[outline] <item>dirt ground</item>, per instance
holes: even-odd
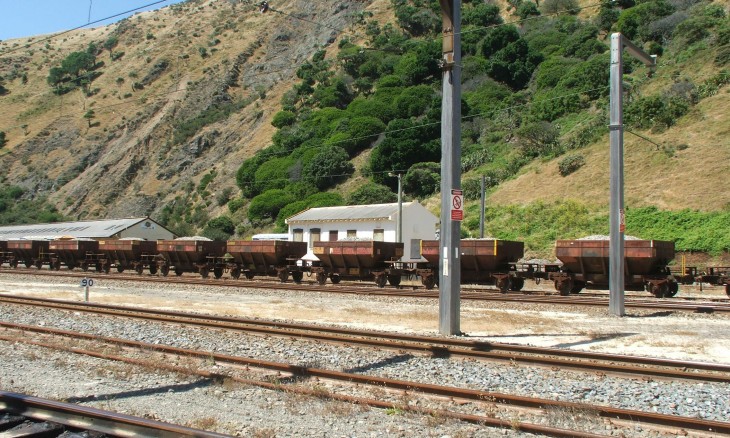
[[[460,328],[468,339],[556,347],[667,358],[730,363],[730,315],[667,311],[636,310],[628,308],[625,317],[609,316],[607,308],[488,302],[461,301]],[[310,292],[270,291],[248,288],[228,288],[167,285],[163,287],[101,278],[90,289],[90,302],[258,318],[341,325],[356,328],[438,335],[439,317],[438,300],[430,299],[356,296]],[[48,279],[29,276],[0,275],[0,293],[80,301],[84,301],[84,292],[75,279]],[[725,298],[723,288],[683,287],[679,295],[709,298]]]

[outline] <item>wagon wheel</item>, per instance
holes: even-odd
[[[107,274],[109,274],[111,270],[111,265],[107,263],[105,263],[102,268],[103,272]]]
[[[215,267],[213,271],[214,276],[216,279],[220,279],[223,275],[223,271],[224,271],[222,267]]]
[[[144,266],[141,264],[137,264],[134,268],[134,269],[138,275],[142,275],[143,273]]]
[[[116,265],[116,269],[118,273],[120,273],[124,272],[125,269],[124,266],[118,263]]]
[[[512,285],[511,279],[507,276],[505,276],[497,279],[496,284],[496,286],[502,294],[506,293],[511,289]]]
[[[285,283],[288,280],[289,274],[287,270],[281,270],[277,273],[277,277],[281,283]]]
[[[332,274],[330,277],[331,282],[334,284],[339,284],[341,280],[341,278],[339,274]]]
[[[585,286],[586,285],[582,282],[575,282],[575,283],[571,289],[570,292],[572,294],[577,294],[581,292]]]
[[[17,269],[18,265],[18,261],[17,259],[15,260],[10,261],[10,265],[13,269]],[[26,267],[30,268],[29,267],[29,262],[25,262]],[[32,267],[32,263],[30,263],[30,264]]]
[[[59,260],[55,260],[57,261],[52,262],[52,268],[57,271],[59,271],[61,266],[61,264]]]
[[[35,264],[36,268],[40,270],[43,266],[43,262],[39,260],[35,262]]]
[[[382,274],[384,275],[377,275],[375,278],[375,282],[378,288],[384,288],[386,284],[387,280],[387,279],[386,275]]]
[[[67,266],[68,270],[72,270],[76,268],[76,265],[73,263],[68,263]]]
[[[95,266],[96,271],[98,272],[102,272],[103,268],[103,267],[101,263],[97,263]]]
[[[236,267],[235,267],[230,270],[230,274],[233,279],[239,279],[241,274],[241,272],[240,268]]]
[[[427,290],[431,290],[434,288],[435,284],[435,279],[433,275],[428,275],[423,277],[422,278],[422,283]]]
[[[679,289],[679,284],[676,282],[672,281],[667,284],[667,290],[665,294],[665,297],[673,297],[678,293]]]
[[[666,283],[662,283],[658,284],[651,284],[651,293],[657,298],[662,298],[667,295],[669,289]]]
[[[25,267],[28,268],[32,267],[33,265],[32,261],[27,261],[25,262],[24,263]],[[18,260],[13,260],[15,261],[11,262],[11,266],[14,268],[17,268],[18,264]]]
[[[84,271],[88,271],[89,267],[87,262],[82,262],[81,265],[81,269]]]
[[[204,268],[200,268],[200,274],[202,278],[208,278],[209,276],[209,268],[207,267],[202,267]]]
[[[176,276],[182,276],[184,271],[181,269],[183,268],[175,267],[174,272]],[[164,272],[165,269],[163,268],[163,275],[166,275]],[[169,268],[167,268],[168,273],[169,272]]]
[[[730,284],[726,284],[725,287],[725,291],[727,296],[730,297]]]
[[[324,285],[326,282],[327,278],[327,274],[323,272],[318,272],[316,275],[316,279],[319,285]]]
[[[292,278],[294,282],[298,284],[301,283],[301,282],[303,278],[303,272],[299,271],[296,271],[292,272]]]
[[[157,264],[154,263],[149,266],[149,270],[150,274],[154,275],[158,272],[158,268]],[[168,267],[168,271],[169,273],[169,269]],[[167,275],[166,273],[165,275]]]
[[[168,276],[168,275],[170,271],[170,267],[168,265],[164,265],[160,267],[160,273],[164,276]],[[150,271],[151,273],[152,271],[152,266],[151,264]],[[177,274],[177,268],[175,271],[176,276]],[[182,273],[178,274],[181,275]]]
[[[568,296],[573,288],[574,284],[572,278],[569,277],[562,280],[555,280],[554,284],[556,289],[560,294],[562,296]]]
[[[397,287],[400,285],[401,281],[401,276],[399,275],[389,275],[387,278],[389,284],[395,287]]]
[[[255,275],[254,272],[250,271],[245,271],[244,274],[246,278],[246,279],[251,280],[253,279]]]
[[[516,292],[521,290],[524,286],[524,278],[516,277],[512,279],[510,289],[511,291],[515,291]]]

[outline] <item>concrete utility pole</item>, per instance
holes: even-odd
[[[463,213],[460,181],[461,177],[460,162],[461,158],[460,135],[461,111],[461,45],[460,41],[461,13],[461,0],[440,0],[443,22],[443,86],[441,142],[442,146],[441,173],[441,205],[440,238],[441,252],[439,279],[440,290],[439,315],[439,332],[445,335],[460,335],[460,221],[464,218],[451,214],[455,211]]]
[[[624,276],[625,268],[624,245],[625,220],[624,201],[624,169],[623,146],[623,63],[622,54],[624,47],[632,55],[652,69],[656,67],[656,56],[649,55],[619,33],[612,33],[611,39],[610,92],[610,231],[609,254],[609,313],[616,316],[625,316]]]
[[[482,175],[481,180],[481,199],[480,208],[481,206],[480,215],[480,238],[484,239],[485,217],[485,201],[486,183],[486,179],[485,175]]]
[[[397,176],[398,182],[398,193],[397,197],[398,207],[398,214],[396,236],[396,242],[401,243],[402,241],[402,198],[403,200],[402,193],[403,195],[402,186],[402,173],[389,173],[389,176]]]

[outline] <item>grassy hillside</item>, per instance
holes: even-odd
[[[24,199],[47,198],[63,214],[73,217],[153,215],[181,234],[201,233],[220,238],[282,227],[284,217],[311,206],[394,201],[397,179],[389,175],[402,172],[407,199],[419,199],[437,214],[439,207],[441,24],[439,2],[421,0],[379,0],[367,2],[325,2],[281,1],[264,15],[250,4],[219,0],[192,0],[157,12],[140,14],[111,27],[75,32],[34,45],[35,39],[0,43],[1,105],[0,130],[6,134],[0,164],[8,170],[0,184],[21,186]],[[645,238],[672,238],[682,250],[722,254],[729,247],[730,165],[728,94],[730,48],[727,1],[657,0],[603,4],[569,0],[541,1],[513,0],[493,3],[462,1],[463,84],[462,185],[469,201],[463,235],[477,235],[480,176],[488,177],[489,235],[525,240],[535,254],[549,254],[552,240],[607,232],[608,188],[608,34],[619,30],[646,50],[659,55],[658,68],[651,78],[637,62],[626,62],[625,167],[628,233]],[[72,53],[91,53],[96,59],[81,71],[64,75],[64,69]],[[645,217],[662,216],[658,227],[649,227]]]

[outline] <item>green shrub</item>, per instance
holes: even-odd
[[[239,198],[231,200],[227,203],[228,210],[232,213],[234,213],[244,206],[246,204],[246,200],[242,198]]]
[[[274,127],[279,128],[286,126],[291,126],[296,120],[296,116],[293,112],[289,111],[279,111],[272,119],[271,123]]]
[[[274,220],[278,215],[280,210],[296,200],[287,191],[279,189],[271,189],[253,198],[249,207],[248,214],[248,218],[254,225],[261,224]]]
[[[366,183],[351,193],[347,200],[347,205],[363,205],[372,204],[391,203],[397,201],[397,194],[395,193],[386,186],[374,183]]]
[[[585,165],[585,158],[581,155],[576,154],[572,154],[566,156],[560,160],[558,164],[559,172],[564,177],[574,172],[584,165]]]

